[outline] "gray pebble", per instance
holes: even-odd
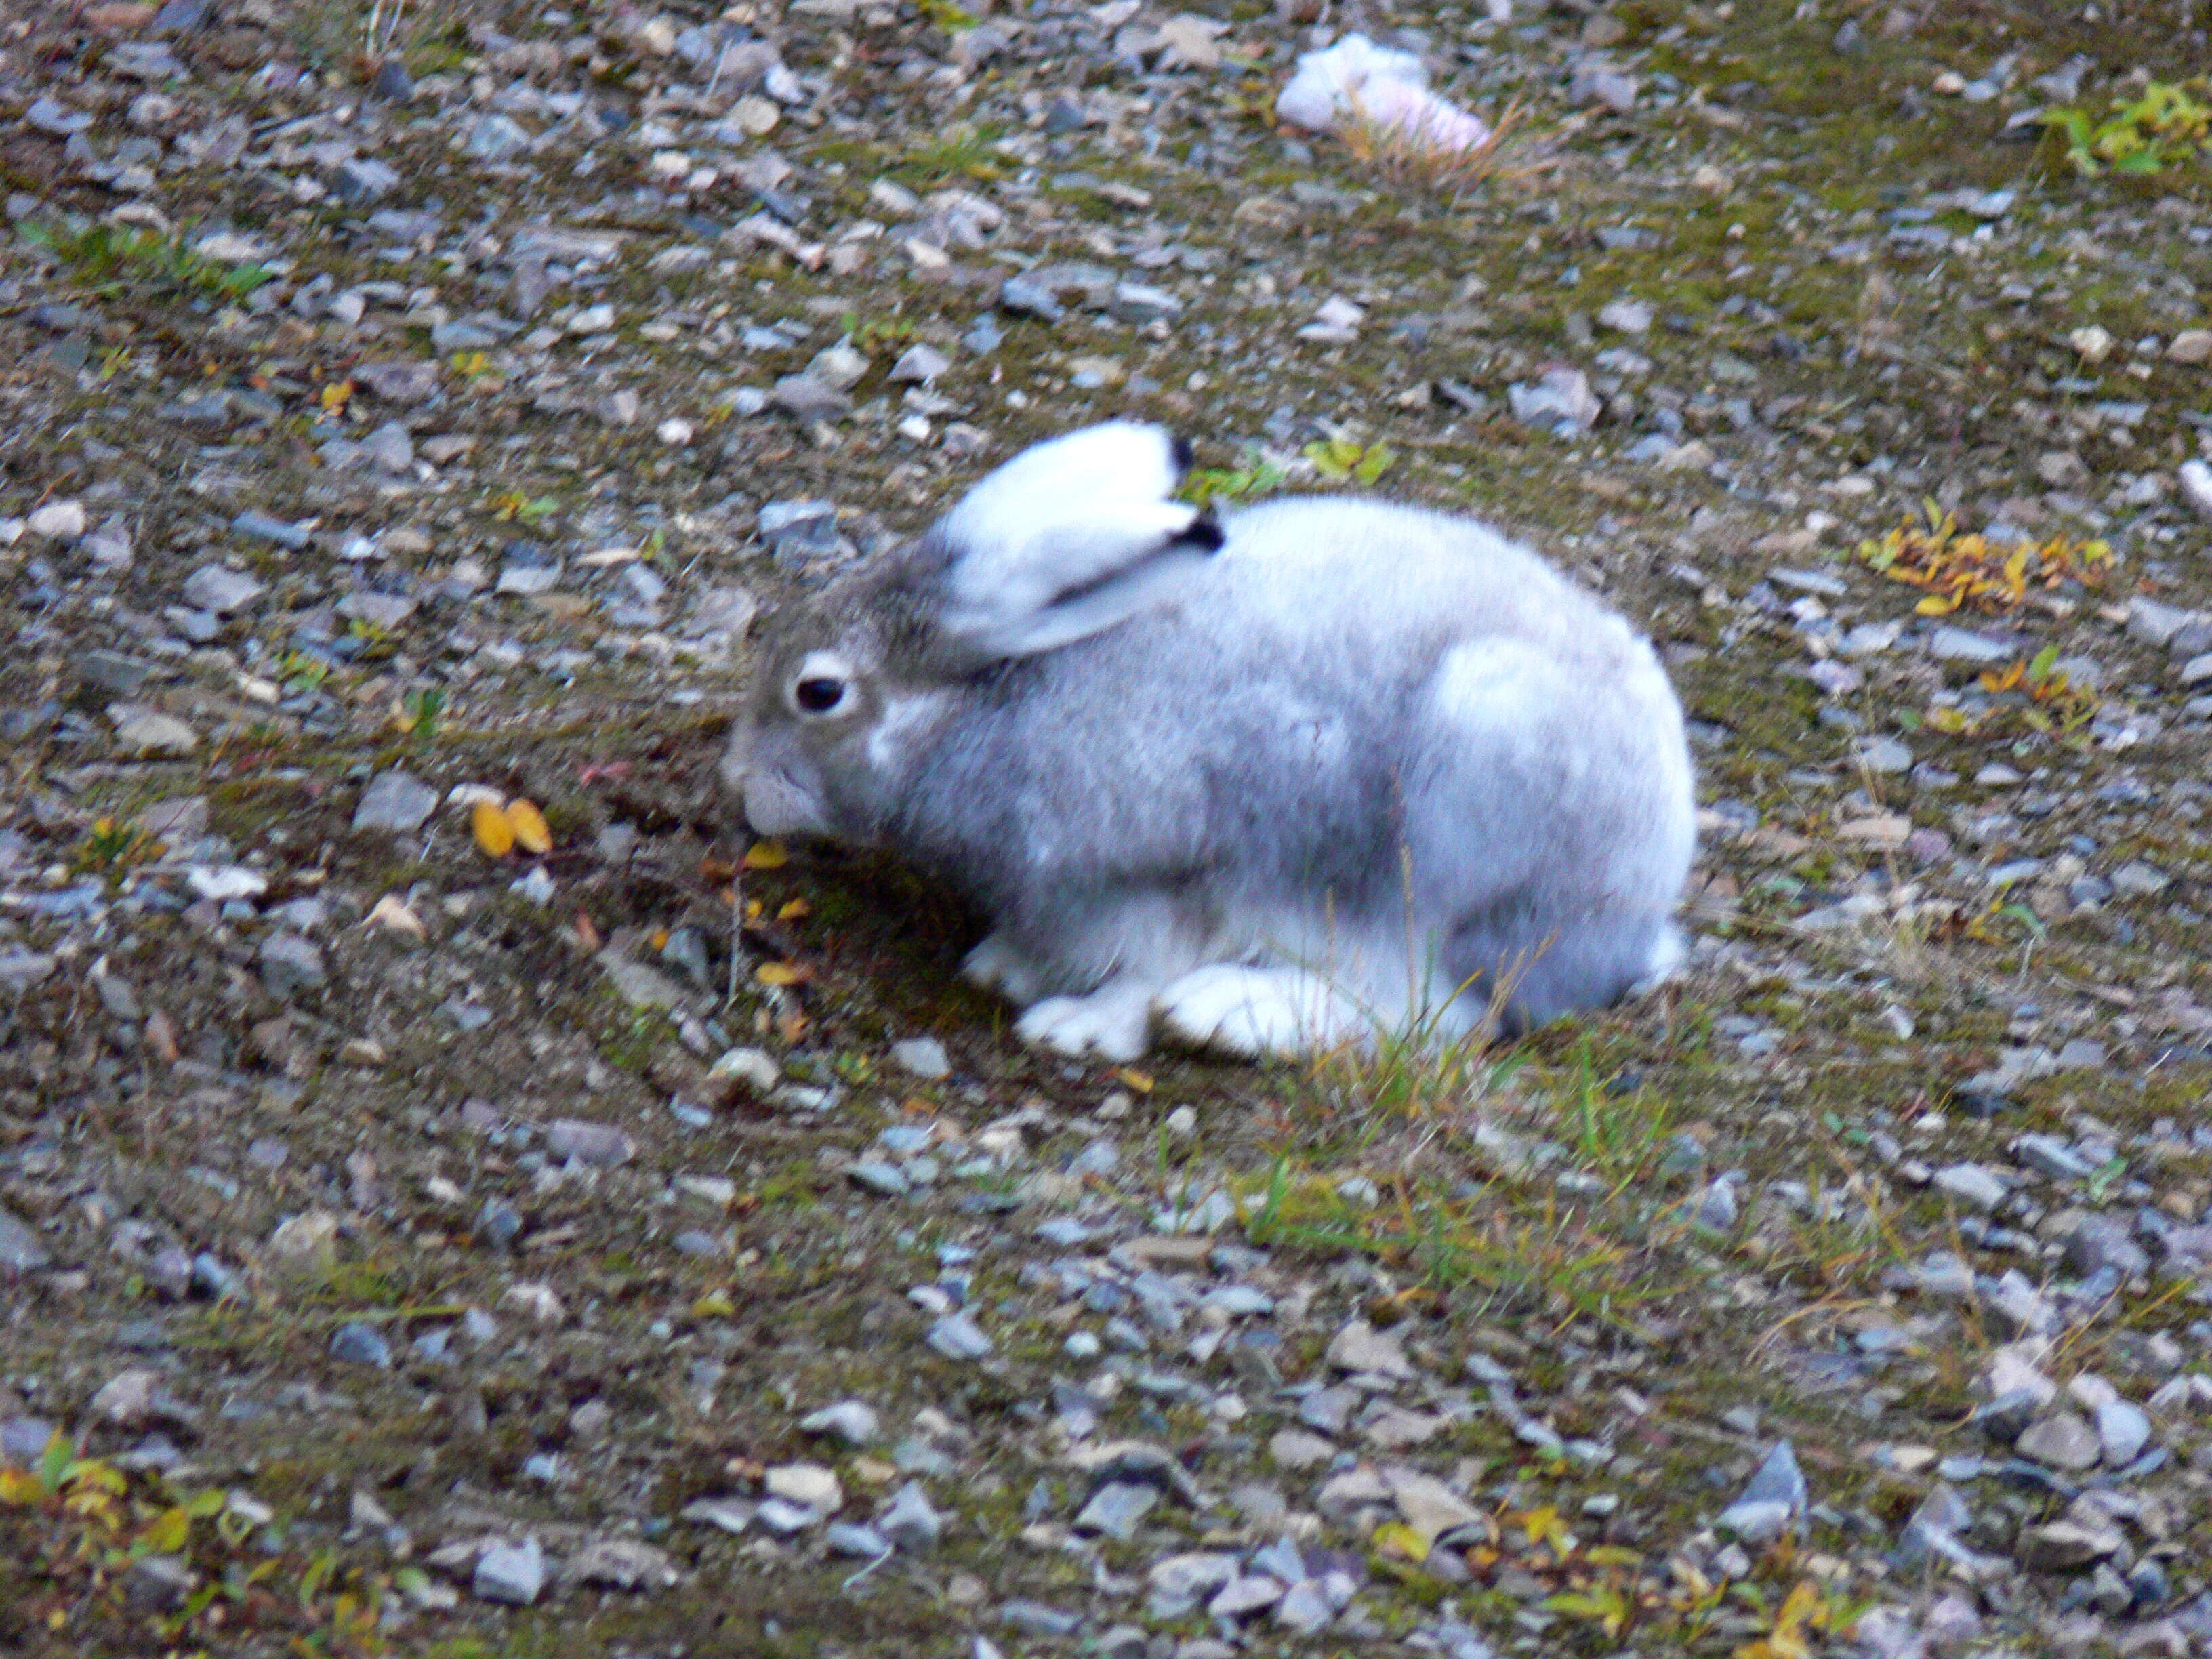
[[[363,792],[354,815],[353,829],[357,832],[376,829],[409,834],[420,828],[437,806],[440,793],[403,769],[392,769],[376,775]]]
[[[933,1350],[947,1358],[960,1360],[976,1360],[990,1355],[994,1346],[990,1338],[965,1314],[952,1314],[939,1318],[932,1324],[926,1340]]]
[[[481,1599],[508,1605],[526,1607],[536,1602],[547,1580],[547,1564],[538,1541],[532,1537],[518,1546],[502,1543],[491,1546],[478,1559],[472,1578],[473,1593]]]
[[[330,1346],[331,1358],[343,1363],[366,1364],[389,1370],[394,1358],[388,1340],[373,1326],[356,1321],[342,1324],[333,1334]]]

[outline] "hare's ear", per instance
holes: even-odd
[[[1170,600],[1223,543],[1223,532],[1210,514],[1171,499],[1189,453],[1162,427],[1115,422],[1080,431],[1027,450],[981,481],[930,532],[943,560],[935,625],[942,646],[955,656],[988,662],[1037,654],[1103,631]]]

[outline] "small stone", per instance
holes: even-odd
[[[401,173],[387,164],[373,157],[354,156],[341,162],[331,175],[331,191],[343,202],[353,206],[368,205],[386,196],[403,182]]]
[[[955,1314],[940,1317],[932,1324],[926,1340],[931,1348],[947,1358],[957,1360],[976,1360],[990,1355],[994,1346],[988,1336],[965,1314]]]
[[[263,981],[271,995],[285,1000],[323,988],[329,980],[322,950],[303,936],[290,933],[277,933],[264,939],[258,952]]]
[[[1082,1626],[1080,1615],[1024,1600],[1013,1600],[1002,1604],[998,1613],[1002,1623],[1027,1634],[1053,1637],[1066,1637],[1074,1634]],[[984,1638],[977,1638],[976,1659],[983,1659]]]
[[[94,1395],[87,1408],[93,1418],[120,1428],[132,1428],[144,1425],[155,1414],[155,1396],[160,1380],[159,1374],[150,1369],[128,1369],[114,1376]]]
[[[488,113],[477,118],[463,144],[466,154],[474,160],[496,162],[506,159],[531,143],[531,134],[514,119],[498,113]]]
[[[23,521],[25,526],[32,534],[55,540],[75,541],[84,534],[88,526],[87,514],[82,504],[72,499],[46,503],[30,513]]]
[[[1365,1319],[1354,1319],[1341,1328],[1329,1344],[1325,1356],[1331,1365],[1347,1372],[1378,1375],[1398,1380],[1410,1379],[1415,1372],[1396,1334],[1377,1330]]]
[[[943,1532],[945,1518],[934,1509],[919,1482],[908,1481],[876,1517],[875,1527],[896,1548],[912,1553],[933,1548]]]
[[[913,1188],[908,1176],[899,1166],[881,1159],[865,1159],[854,1164],[846,1171],[847,1178],[855,1185],[882,1197],[901,1197],[908,1195]]]
[[[942,1042],[933,1037],[922,1036],[902,1041],[891,1045],[891,1054],[895,1061],[911,1074],[926,1080],[941,1080],[950,1076],[952,1069],[951,1060]]]
[[[2187,365],[2202,365],[2212,362],[2212,329],[2186,329],[2177,333],[2167,346],[2165,354],[2169,361]]]
[[[2192,459],[2183,463],[2178,470],[2177,477],[2181,493],[2191,507],[2203,516],[2212,517],[2212,466],[2203,460]]]
[[[17,1276],[42,1269],[51,1263],[51,1255],[33,1228],[5,1208],[0,1207],[0,1278]]]
[[[2133,1239],[2128,1223],[2112,1216],[2099,1213],[2087,1215],[2066,1236],[2064,1261],[2070,1270],[2086,1278],[2110,1270],[2124,1280],[2148,1272],[2151,1264],[2148,1253]]]
[[[2014,655],[2014,647],[2008,642],[1945,623],[1936,628],[1929,635],[1927,649],[1937,659],[1975,663],[1996,663]]]
[[[952,362],[944,353],[925,343],[917,343],[901,355],[889,372],[893,383],[928,385],[950,370]]]
[[[1862,744],[1858,752],[1858,763],[1867,770],[1878,775],[1892,775],[1909,771],[1913,763],[1913,753],[1905,744],[1894,738],[1884,737]]]
[[[1791,1527],[1810,1501],[1807,1486],[1789,1441],[1779,1442],[1754,1474],[1739,1500],[1719,1516],[1719,1525],[1745,1543],[1755,1547],[1771,1542]]]
[[[585,1545],[567,1564],[562,1575],[567,1581],[597,1587],[636,1591],[665,1589],[678,1583],[679,1576],[667,1552],[635,1539],[614,1538],[594,1540]]]
[[[1138,1525],[1159,1498],[1158,1490],[1148,1485],[1114,1482],[1099,1486],[1071,1523],[1078,1533],[1088,1535],[1103,1534],[1125,1542],[1133,1537]]]
[[[1899,1539],[1899,1559],[1907,1566],[1916,1566],[1933,1557],[1954,1559],[1961,1548],[1955,1535],[1972,1523],[1972,1512],[1955,1488],[1939,1481],[1908,1521]]]
[[[770,395],[775,405],[801,421],[826,421],[843,415],[851,410],[851,398],[845,393],[805,374],[789,374],[780,377],[775,383]]]
[[[880,1422],[875,1410],[864,1402],[850,1399],[812,1413],[799,1421],[801,1431],[814,1435],[832,1436],[858,1448],[872,1443],[880,1435]]]
[[[2098,1464],[2103,1449],[2098,1433],[2077,1413],[2062,1410],[2030,1426],[2020,1437],[2015,1447],[2021,1455],[2052,1468],[2072,1471],[2087,1469]]]
[[[441,793],[404,770],[393,769],[378,775],[362,793],[353,819],[354,831],[380,830],[405,834],[419,830],[436,808]]]
[[[394,1358],[387,1340],[373,1326],[357,1321],[343,1323],[334,1332],[330,1346],[331,1358],[342,1363],[371,1365],[381,1369],[390,1369]]]
[[[265,590],[264,585],[251,576],[221,565],[209,563],[194,571],[183,584],[181,596],[185,605],[223,617],[250,606]]]
[[[1215,1620],[1233,1620],[1266,1609],[1280,1600],[1285,1588],[1278,1580],[1263,1574],[1252,1574],[1237,1578],[1223,1587],[1207,1604],[1207,1614]]]
[[[495,1249],[505,1249],[514,1243],[526,1227],[525,1218],[514,1204],[503,1198],[493,1197],[484,1202],[473,1224],[474,1234]]]
[[[1990,1170],[1974,1164],[1960,1164],[1936,1171],[1933,1184],[1941,1190],[1984,1212],[1992,1211],[2004,1200],[2008,1189],[2002,1179]]]
[[[833,1553],[854,1559],[881,1559],[891,1553],[891,1545],[875,1527],[836,1522],[824,1530],[824,1542]]]
[[[479,1599],[524,1607],[534,1604],[544,1589],[547,1577],[547,1565],[540,1547],[533,1536],[518,1546],[498,1542],[487,1548],[477,1559],[472,1579],[473,1592]]]
[[[2154,896],[2163,891],[2171,884],[2172,877],[2143,860],[2132,860],[2113,872],[2110,879],[2115,890],[2126,897],[2139,898]]]
[[[843,1490],[836,1473],[823,1465],[795,1463],[769,1468],[763,1481],[771,1496],[826,1514],[835,1513],[844,1505]]]
[[[1620,333],[1639,336],[1648,333],[1653,325],[1654,313],[1650,307],[1638,301],[1620,298],[1600,308],[1595,321],[1601,326]]]
[[[822,1513],[809,1506],[775,1498],[770,1498],[760,1503],[755,1512],[755,1518],[772,1531],[788,1536],[805,1531],[820,1523],[823,1518]]]
[[[1583,371],[1557,364],[1544,372],[1534,383],[1509,385],[1508,397],[1514,417],[1523,424],[1564,439],[1577,438],[1596,425],[1603,407]]]
[[[1165,1557],[1153,1563],[1147,1572],[1151,1587],[1158,1595],[1177,1599],[1194,1599],[1213,1593],[1238,1576],[1238,1560],[1235,1555],[1218,1553],[1185,1553]]]
[[[2118,1533],[2086,1527],[2069,1521],[2060,1521],[2023,1529],[2014,1552],[2022,1565],[2036,1571],[2072,1571],[2116,1553],[2124,1543]]]
[[[2148,1443],[2153,1428],[2149,1418],[2141,1407],[2124,1400],[2113,1400],[2100,1405],[2096,1411],[2096,1429],[2102,1449],[2103,1462],[2107,1468],[2117,1468],[2133,1462]]]
[[[590,1168],[611,1168],[628,1163],[635,1154],[635,1146],[629,1135],[611,1125],[583,1120],[561,1119],[548,1124],[545,1133],[546,1150],[553,1156]]]
[[[1429,1542],[1455,1528],[1480,1524],[1482,1514],[1440,1480],[1412,1470],[1395,1468],[1384,1472],[1389,1491],[1406,1523]]]
[[[1336,1448],[1333,1443],[1317,1436],[1285,1428],[1276,1432],[1268,1443],[1269,1456],[1279,1467],[1294,1471],[1318,1467],[1329,1462],[1335,1455]]]
[[[1318,1632],[1335,1618],[1338,1609],[1322,1579],[1304,1579],[1291,1585],[1276,1605],[1273,1615],[1278,1624],[1301,1634],[1310,1635]]]
[[[116,735],[118,746],[134,755],[163,755],[179,757],[191,754],[198,746],[199,735],[189,723],[173,715],[139,708],[117,720]]]

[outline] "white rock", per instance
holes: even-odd
[[[763,1482],[770,1495],[827,1514],[841,1509],[845,1500],[842,1485],[835,1472],[824,1466],[807,1463],[793,1463],[769,1468]]]
[[[2177,476],[2182,495],[2191,506],[2201,514],[2212,518],[2212,468],[2202,460],[2193,459],[2182,464]]]
[[[76,500],[47,502],[31,513],[25,521],[26,526],[33,534],[57,540],[72,541],[84,534],[88,521],[84,507]]]

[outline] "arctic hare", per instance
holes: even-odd
[[[1693,852],[1692,778],[1679,703],[1650,647],[1621,617],[1529,551],[1473,521],[1366,498],[1290,496],[1215,518],[1172,499],[1188,453],[1161,427],[1114,422],[1036,445],[991,473],[922,536],[774,617],[722,772],[755,831],[886,848],[963,889],[993,925],[963,969],[1019,1006],[1018,1035],[1066,1054],[1134,1059],[1158,1024],[1176,1039],[1245,1055],[1312,1051],[1401,1030],[1456,1038],[1493,1018],[1510,1030],[1610,1001],[1679,961],[1680,939],[1671,921]]]

